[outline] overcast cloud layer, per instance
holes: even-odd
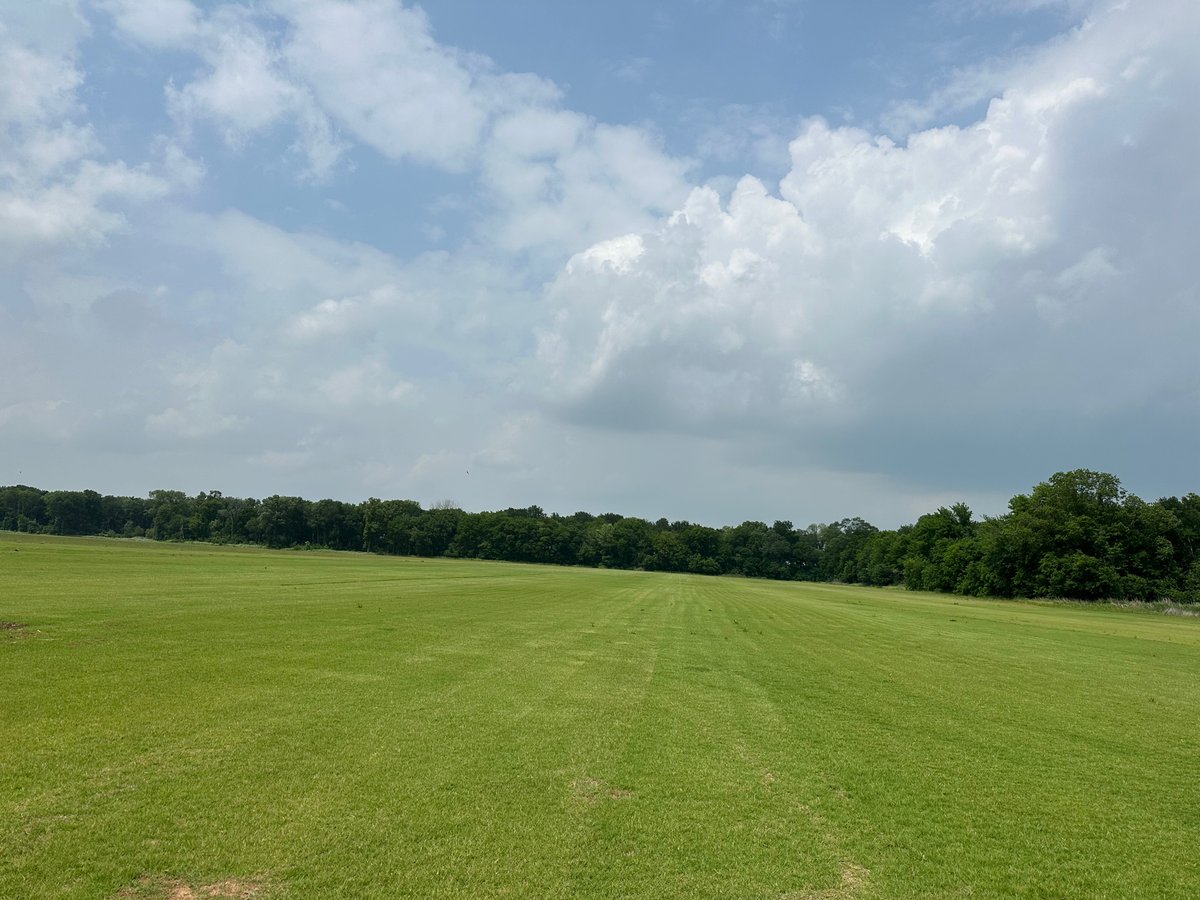
[[[570,86],[438,39],[438,3],[421,8],[383,0],[302,0],[194,5],[187,0],[8,3],[0,13],[0,482],[142,494],[155,487],[303,496],[449,498],[470,509],[537,503],[565,513],[581,508],[720,523],[785,517],[800,524],[858,514],[890,526],[958,498],[997,513],[1008,496],[1062,468],[1105,468],[1148,497],[1200,489],[1200,301],[1194,248],[1200,231],[1199,6],[1191,0],[976,5],[977,26],[1020,34],[1026,18],[1052,8],[1058,28],[983,60],[948,57],[915,93],[898,89],[869,120],[831,106],[780,111],[752,95],[707,117],[665,102],[616,119],[574,105]],[[745,11],[764,48],[783,57],[806,24],[803,2]],[[612,83],[646,85],[671,66],[680,49],[612,64]],[[949,15],[945,6],[913,4],[913,15]],[[674,15],[702,14],[682,0]]]

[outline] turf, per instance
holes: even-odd
[[[887,590],[657,574],[0,534],[0,700],[0,895],[6,898],[220,896],[313,897],[1200,897],[1200,620],[1112,609],[981,601]]]

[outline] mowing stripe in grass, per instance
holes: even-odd
[[[23,623],[23,637],[0,637],[0,897],[107,897],[129,886],[252,880],[281,897],[613,897],[1196,896],[1200,797],[1192,772],[1200,743],[1200,622],[1142,612],[986,601],[845,587],[467,562],[0,535],[0,620]]]

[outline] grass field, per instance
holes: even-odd
[[[0,744],[0,897],[690,897],[755,898],[982,897],[1197,897],[1200,889],[1200,620],[1102,608],[1022,604],[844,587],[657,574],[0,534]]]

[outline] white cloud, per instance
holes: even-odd
[[[695,189],[686,203],[656,226],[574,256],[548,291],[553,313],[539,334],[539,365],[529,379],[566,419],[614,427],[724,434],[734,427],[804,448],[804,456],[855,466],[882,466],[889,453],[887,431],[903,427],[911,447],[891,449],[912,467],[986,433],[1001,457],[1041,426],[1077,422],[1081,453],[1098,421],[1078,418],[1084,408],[1112,417],[1157,414],[1179,385],[1196,379],[1189,345],[1200,321],[1191,269],[1182,262],[1200,203],[1193,162],[1200,154],[1200,129],[1190,111],[1200,80],[1192,39],[1200,30],[1200,7],[1168,0],[1157,4],[1110,8],[1008,73],[1008,86],[974,125],[915,131],[904,143],[811,119],[790,146],[791,168],[775,197],[756,179],[743,179],[726,202],[712,188]],[[1155,347],[1154,377],[1130,373],[1125,343]]]
[[[169,84],[166,89],[168,107],[186,131],[197,121],[209,120],[219,129],[227,144],[238,149],[248,140],[289,121],[298,132],[293,148],[305,158],[302,175],[317,180],[327,178],[337,165],[346,147],[336,136],[326,115],[318,108],[309,90],[291,78],[273,41],[249,12],[235,7],[221,7],[195,28],[199,51],[209,67],[208,72],[178,88]]]
[[[643,129],[600,124],[561,106],[561,93],[553,83],[532,75],[499,72],[491,61],[436,42],[424,11],[378,0],[366,2],[280,2],[275,5],[292,26],[284,52],[291,69],[346,131],[393,160],[411,160],[456,172],[478,167],[498,214],[487,234],[508,251],[547,246],[572,250],[652,221],[647,215],[665,213],[685,196],[687,161],[671,159]]]
[[[193,158],[175,141],[163,134],[153,140],[152,148],[164,175],[169,182],[183,192],[190,192],[196,190],[202,182],[206,173],[206,168],[203,163]]]
[[[89,161],[82,163],[73,177],[48,185],[42,184],[0,194],[0,248],[17,251],[40,244],[52,244],[68,240],[94,244],[125,223],[123,214],[104,208],[103,202],[111,199],[144,200],[163,196],[169,187],[162,179],[145,171],[133,170],[120,163],[104,165]]]
[[[1162,35],[1156,15],[1171,17],[1171,8],[1180,6],[1179,0],[1154,0],[1160,13],[1130,15],[1117,4],[1103,0],[979,0],[974,6],[955,0],[955,13],[1028,12],[1041,7],[1061,7],[1080,23],[1042,47],[1022,47],[1003,55],[956,68],[945,81],[924,96],[895,102],[881,117],[882,128],[897,138],[976,107],[1009,92],[1036,89],[1037,85],[1060,84],[1071,69],[1085,77],[1101,56],[1120,57],[1135,62],[1159,45]],[[1113,29],[1112,22],[1121,21],[1121,28]]]
[[[75,113],[79,107],[74,92],[82,81],[82,76],[69,57],[45,53],[5,38],[0,63],[0,118],[9,129],[15,126],[33,127],[43,126]]]
[[[364,296],[324,299],[310,309],[293,317],[286,327],[286,333],[293,341],[308,342],[359,331],[370,326],[377,318],[376,313],[398,302],[397,292],[393,286],[385,285]]]
[[[434,41],[425,12],[382,0],[363,2],[300,2],[278,2],[274,6],[288,18],[292,31],[284,51],[292,70],[310,86],[324,107],[350,132],[383,154],[395,159],[411,158],[431,165],[462,170],[474,154],[488,117],[486,100],[477,87],[478,74],[471,70],[472,59]]]
[[[190,0],[103,0],[99,5],[113,16],[119,29],[137,42],[157,48],[169,48],[188,45],[200,35],[200,15]]]
[[[59,472],[106,466],[140,492],[145,482],[238,492],[452,497],[470,508],[530,504],[700,518],[802,516],[792,498],[819,498],[825,510],[906,516],[926,511],[888,500],[847,510],[848,493],[897,495],[912,487],[868,473],[886,470],[929,480],[925,499],[994,471],[1007,487],[1024,459],[1043,477],[1053,451],[1071,466],[1123,450],[1140,431],[1194,446],[1200,399],[1191,344],[1200,327],[1193,263],[1200,129],[1189,113],[1200,82],[1191,38],[1200,30],[1195,5],[1171,0],[1096,11],[1088,24],[1035,51],[962,73],[940,93],[895,113],[917,123],[887,137],[810,118],[778,140],[793,125],[766,108],[727,108],[706,119],[700,157],[710,166],[755,158],[761,177],[723,178],[694,189],[690,162],[671,156],[651,128],[606,124],[571,108],[556,85],[437,42],[422,11],[381,0],[152,5],[110,1],[96,23],[98,58],[111,21],[152,73],[176,65],[170,96],[179,132],[147,140],[146,159],[114,159],[99,140],[124,126],[92,119],[103,106],[75,49],[88,24],[71,5],[0,35],[0,279],[0,354],[13,374],[0,391],[1,455],[66,460]],[[368,153],[381,156],[362,169],[412,175],[414,165],[464,176],[451,188],[470,236],[445,221],[445,251],[403,258],[380,248],[401,244],[362,214],[350,176]],[[331,184],[286,200],[243,188],[264,147]],[[241,152],[204,164],[194,157],[208,128]],[[962,127],[927,127],[984,100],[987,114]],[[336,236],[350,222],[358,241]]]
[[[212,70],[204,77],[193,81],[180,90],[169,90],[168,101],[176,114],[185,117],[206,113],[225,126],[226,141],[237,144],[247,135],[275,125],[295,103],[295,90],[288,80],[276,72],[273,52],[259,32],[241,16],[227,15],[214,25],[214,45],[209,54]]]
[[[689,161],[671,158],[654,135],[640,128],[599,123],[562,107],[561,91],[551,81],[532,75],[500,71],[491,60],[436,42],[424,11],[387,0],[277,0],[262,7],[220,6],[197,21],[192,48],[206,64],[203,72],[167,85],[168,104],[186,137],[198,123],[209,122],[235,150],[282,128],[295,134],[293,150],[304,158],[304,177],[322,181],[338,170],[354,139],[395,162],[414,162],[450,172],[479,174],[486,189],[482,201],[491,218],[482,235],[507,250],[547,249],[550,253],[573,252],[596,240],[652,224],[653,218],[677,206],[686,195]],[[118,25],[136,40],[142,32],[122,18],[123,6],[115,10]]]
[[[697,189],[684,207],[654,232],[602,243],[573,258],[550,292],[559,310],[555,323],[540,334],[539,359],[550,368],[549,389],[563,403],[597,407],[597,414],[640,417],[641,425],[688,427],[762,413],[779,405],[784,384],[801,365],[811,374],[821,370],[815,362],[798,358],[785,344],[803,327],[803,314],[780,289],[778,257],[806,247],[806,227],[793,205],[768,195],[762,183],[748,177],[741,182],[725,208],[712,188]]]
[[[493,239],[504,249],[517,250],[548,246],[560,251],[575,252],[593,242],[652,225],[655,216],[667,212],[687,197],[689,161],[668,157],[651,136],[641,129],[597,124],[567,111],[526,111],[499,120],[483,162],[483,177],[496,202],[498,215],[489,230]]]
[[[636,234],[628,234],[598,243],[574,256],[566,265],[566,274],[571,275],[584,268],[600,273],[606,269],[622,274],[626,274],[646,250],[643,238]]]
[[[0,31],[0,257],[11,261],[33,250],[66,243],[95,244],[125,224],[122,205],[135,204],[162,197],[173,187],[171,176],[178,173],[152,169],[149,165],[130,166],[121,161],[102,161],[104,151],[86,117],[77,94],[84,80],[71,52],[45,51],[13,40]]]

